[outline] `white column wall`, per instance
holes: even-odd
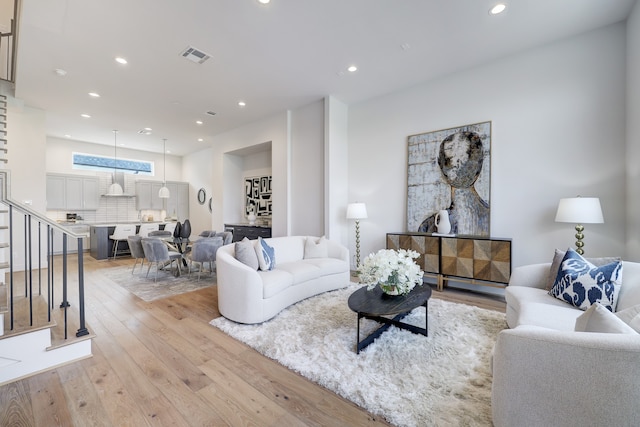
[[[636,2],[633,10],[627,21],[627,106],[626,117],[627,121],[626,134],[626,147],[627,191],[626,195],[627,205],[627,259],[636,261],[640,261],[640,127],[640,3]]]
[[[291,234],[320,236],[324,235],[324,179],[324,102],[321,100],[301,108],[292,111],[291,132],[292,145],[291,150],[291,170],[292,174],[291,187]]]
[[[550,261],[555,247],[571,247],[575,241],[573,225],[553,222],[559,198],[579,195],[600,197],[606,223],[585,226],[586,255],[625,255],[625,172],[621,162],[625,155],[625,25],[617,24],[573,38],[521,53],[399,92],[353,106],[349,109],[349,199],[367,203],[369,219],[361,221],[361,247],[364,255],[385,247],[385,233],[406,230],[407,136],[477,122],[492,120],[491,236],[513,238],[513,265]]]

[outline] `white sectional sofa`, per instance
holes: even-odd
[[[221,247],[217,253],[217,271],[218,305],[220,313],[225,317],[236,322],[251,324],[263,322],[273,317],[286,307],[306,298],[328,291],[346,287],[350,282],[349,253],[347,248],[336,242],[311,236],[290,236],[264,239],[275,251],[275,269],[264,271],[240,262],[236,257],[236,243]],[[321,242],[322,248],[309,251],[309,245],[313,242]],[[251,241],[254,246],[259,244],[258,240]]]
[[[492,397],[493,422],[496,427],[539,426],[581,426],[594,425],[627,426],[638,425],[640,394],[640,334],[589,332],[575,332],[576,320],[585,312],[549,295],[545,287],[549,276],[551,263],[520,266],[513,270],[509,284],[505,291],[507,306],[507,323],[511,329],[500,332],[494,349]],[[623,261],[622,280],[616,310],[618,319],[627,313],[634,317],[640,301],[640,263]]]

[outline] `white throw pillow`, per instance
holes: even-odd
[[[575,331],[580,332],[620,333],[625,334],[638,334],[635,330],[624,322],[618,317],[612,313],[605,307],[599,303],[594,303],[581,315],[576,320]]]
[[[328,240],[323,236],[316,240],[311,237],[307,237],[305,242],[304,255],[304,259],[317,258],[328,258]]]
[[[615,312],[614,314],[627,324],[630,325],[633,319],[640,314],[640,304],[633,306],[620,311]]]
[[[640,333],[640,313],[633,318],[629,324],[629,326],[637,332]]]

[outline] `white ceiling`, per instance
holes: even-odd
[[[255,0],[27,0],[23,2],[19,33],[16,96],[28,105],[47,110],[47,135],[96,143],[113,145],[112,129],[119,129],[118,142],[129,148],[161,152],[164,137],[172,154],[182,155],[208,147],[214,135],[286,110],[302,106],[331,95],[347,104],[353,104],[524,50],[626,19],[636,0],[508,0],[506,13],[491,17],[487,11],[499,0],[274,0],[266,7]],[[190,45],[212,55],[202,66],[179,56]],[[128,66],[119,65],[113,60],[117,56],[128,58]],[[154,129],[151,135],[137,134],[144,126]],[[353,74],[345,70],[353,63],[360,69]],[[87,95],[93,90],[102,96],[96,100]],[[55,69],[66,70],[66,77],[57,76]],[[246,108],[237,107],[239,100],[246,101]],[[91,119],[81,118],[81,113],[91,114]]]

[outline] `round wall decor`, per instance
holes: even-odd
[[[208,207],[210,212],[212,213],[212,199],[211,197],[209,198]]]
[[[200,205],[202,205],[205,203],[206,199],[206,192],[204,188],[200,188],[197,194],[197,198]]]

